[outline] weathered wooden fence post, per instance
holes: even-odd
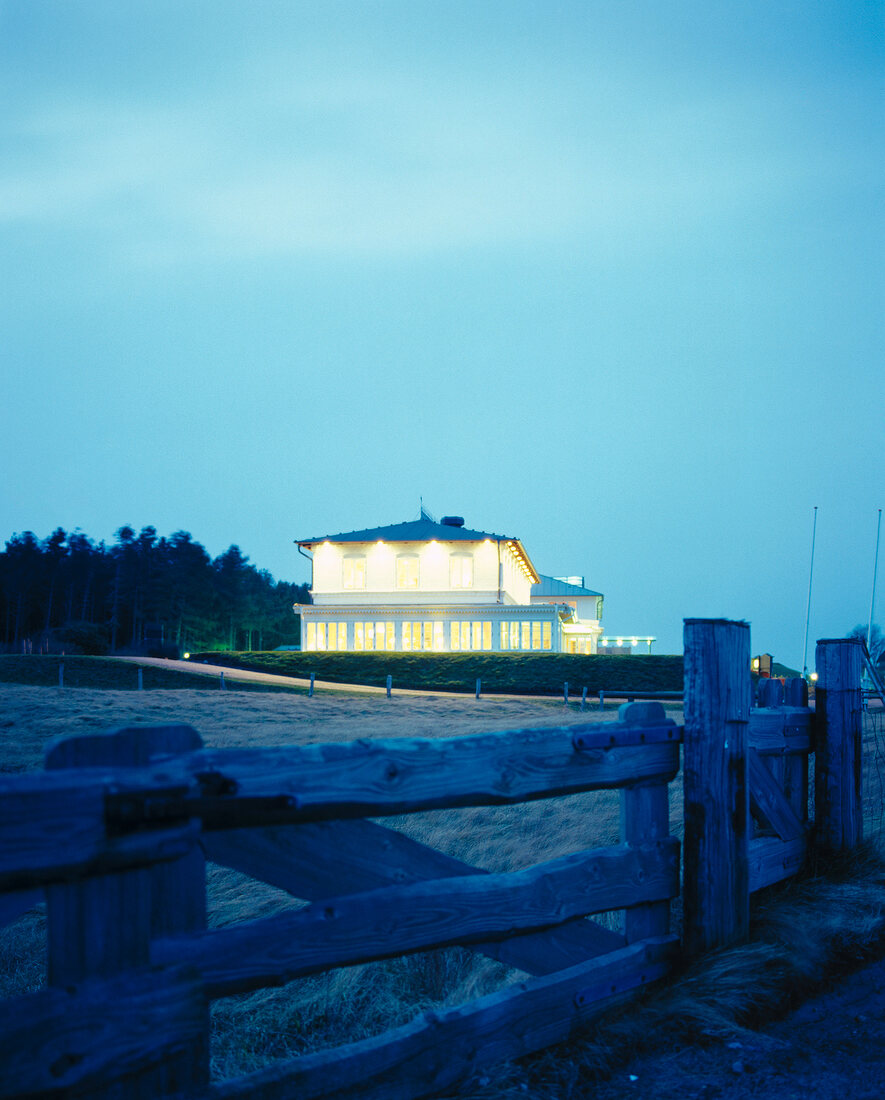
[[[815,692],[815,841],[823,849],[834,851],[850,849],[862,840],[862,713],[861,680],[863,644],[859,638],[818,640],[816,650],[816,668],[818,676]]]
[[[684,943],[688,953],[697,953],[745,938],[749,925],[749,892],[748,851],[750,818],[747,773],[748,726],[751,697],[749,624],[727,620],[685,619],[684,630]]]
[[[620,794],[621,841],[632,847],[660,844],[669,836],[669,783],[659,782],[623,788]],[[624,921],[624,932],[628,944],[650,937],[665,936],[669,930],[670,902],[651,902],[625,910]],[[658,702],[644,703],[625,703],[619,707],[618,721],[633,726],[666,724],[666,718],[663,706]]]
[[[206,928],[205,858],[197,845],[187,855],[167,863],[88,877],[69,884],[51,886],[46,889],[47,909],[48,981],[53,986],[69,986],[91,977],[111,977],[126,970],[150,964],[150,940],[178,932],[197,931]],[[46,751],[45,768],[52,769],[105,766],[139,767],[201,748],[202,740],[190,726],[167,726],[121,729],[107,735],[88,735],[59,740]],[[208,1012],[205,1033],[199,1042],[166,1058],[163,1065],[133,1081],[101,1091],[102,1097],[149,1098],[208,1084]]]

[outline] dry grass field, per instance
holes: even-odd
[[[108,731],[121,726],[183,722],[193,725],[210,747],[349,741],[361,737],[447,737],[526,727],[550,727],[616,719],[617,708],[563,706],[562,701],[442,695],[396,696],[331,693],[314,695],[200,690],[126,691],[43,688],[0,683],[0,770],[10,772],[39,769],[46,745],[57,737]],[[472,952],[455,948],[347,969],[216,1002],[213,1011],[213,1075],[220,1077],[235,1075],[297,1053],[360,1038],[403,1022],[430,1006],[462,1002],[510,982],[518,973]],[[384,821],[457,858],[492,871],[516,869],[572,852],[618,842],[618,792],[596,792],[508,807],[483,807],[431,812]],[[300,903],[279,890],[212,865],[208,877],[210,925],[215,927],[272,913]],[[37,909],[0,933],[0,991],[5,995],[39,987],[44,981],[43,912]],[[681,812],[679,783],[672,790],[674,816]],[[681,707],[668,705],[668,714],[680,721]]]
[[[713,957],[666,990],[648,995],[640,1013],[611,1014],[586,1041],[559,1048],[526,1063],[502,1067],[465,1086],[458,1099],[496,1100],[529,1095],[538,1099],[586,1096],[626,1055],[637,1058],[655,1035],[674,1043],[701,1040],[723,1048],[772,1012],[783,1011],[797,991],[813,988],[824,974],[870,952],[882,939],[885,879],[875,856],[869,861],[829,880],[802,883],[770,898],[756,899],[753,944]],[[561,701],[435,696],[306,695],[192,690],[145,692],[42,688],[4,684],[0,686],[0,771],[15,772],[40,768],[45,746],[56,737],[133,725],[185,722],[194,726],[210,747],[346,741],[361,737],[453,736],[524,727],[549,727],[615,719],[616,709],[564,707]],[[232,1077],[285,1057],[381,1032],[430,1007],[461,1002],[503,986],[519,975],[502,965],[456,947],[347,969],[216,1002],[213,1009],[212,1077]],[[618,793],[601,792],[516,806],[439,811],[384,821],[454,856],[490,870],[514,869],[574,851],[618,840]],[[0,995],[39,988],[45,981],[44,913],[39,907],[0,932]],[[217,927],[303,904],[284,893],[212,865],[209,874],[210,924]],[[871,737],[867,753],[870,805],[881,823],[880,741]],[[681,782],[671,784],[671,820],[674,833],[681,833]],[[771,1096],[758,1079],[733,1096]],[[607,1083],[604,1097],[638,1095],[629,1079],[622,1092]],[[672,1095],[678,1095],[679,1064],[670,1066]],[[667,715],[681,721],[681,708],[667,705]]]

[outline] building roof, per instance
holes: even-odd
[[[603,594],[580,585],[576,585],[550,576],[540,575],[540,582],[532,586],[531,596],[556,597],[578,597],[583,596],[598,597]]]
[[[445,542],[459,541],[472,542],[487,540],[507,543],[523,564],[524,571],[532,582],[539,576],[520,540],[516,537],[473,530],[463,526],[463,519],[459,524],[438,522],[422,511],[420,519],[380,527],[294,540],[298,546],[310,548],[323,542],[336,543],[357,543],[383,541],[396,542],[427,542],[434,540]],[[456,521],[461,517],[450,517]]]
[[[295,540],[299,546],[308,546],[326,541],[333,543],[386,541],[397,542],[423,542],[435,539],[442,541],[480,541],[487,539],[498,541],[519,541],[511,536],[477,531],[458,526],[436,522],[425,516],[419,519],[380,527]]]

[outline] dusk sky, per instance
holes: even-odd
[[[681,652],[683,617],[747,618],[754,648],[801,669],[814,509],[819,506],[809,656],[816,638],[842,635],[869,616],[878,508],[885,504],[885,2],[746,0],[732,2],[411,0],[0,0],[0,230],[3,252],[0,542],[30,528],[42,539],[58,525],[110,541],[121,524],[190,531],[214,556],[233,543],[280,580],[310,579],[293,539],[416,519],[421,497],[431,513],[464,515],[468,527],[520,537],[541,573],[581,575],[605,596],[605,631],[656,635],[655,652]],[[885,627],[885,568],[881,567],[876,619]]]

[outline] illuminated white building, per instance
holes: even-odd
[[[312,560],[312,604],[293,608],[301,618],[302,646],[305,650],[365,651],[369,650],[596,652],[603,596],[579,585],[539,575],[518,538],[466,529],[461,517],[445,517],[438,523],[423,511],[418,520],[377,528],[297,540],[298,549]]]

